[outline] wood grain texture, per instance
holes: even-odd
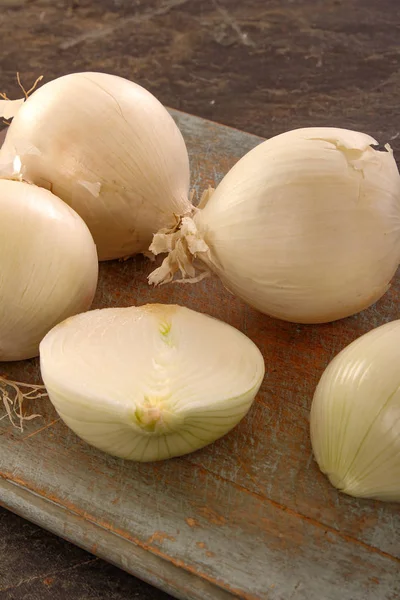
[[[308,327],[280,323],[257,314],[225,292],[214,279],[191,288],[166,287],[154,292],[144,285],[150,265],[142,258],[127,263],[103,266],[96,306],[175,300],[222,318],[248,334],[260,345],[267,362],[267,376],[254,409],[236,431],[204,451],[159,467],[122,464],[88,449],[60,424],[47,406],[36,406],[44,415],[19,436],[0,421],[0,501],[16,512],[182,598],[254,597],[271,600],[358,599],[394,600],[399,597],[400,528],[398,507],[370,501],[357,501],[337,493],[319,472],[312,458],[308,432],[308,411],[313,389],[326,364],[338,350],[367,330],[399,316],[399,276],[385,298],[363,314],[332,325]],[[366,131],[400,152],[400,61],[399,42],[400,2],[391,0],[218,0],[2,0],[0,14],[0,90],[19,97],[14,75],[18,69],[27,86],[42,72],[48,80],[71,71],[96,70],[112,72],[142,83],[168,105],[267,137],[293,127],[315,125],[343,126]],[[54,552],[44,550],[50,536],[14,523],[15,532],[0,521],[0,599],[40,598],[90,600],[114,600],[102,571],[114,576],[119,597],[157,598],[156,593],[129,583],[84,552],[53,540]],[[176,115],[190,146],[195,189],[217,182],[237,159],[260,140],[182,115]],[[0,365],[0,371],[32,380],[39,375],[34,361],[24,365]],[[51,587],[44,583],[52,557],[57,573]],[[39,538],[30,555],[24,549],[35,534]],[[67,589],[61,571],[72,568]],[[23,582],[19,572],[27,571]]]
[[[137,464],[111,458],[86,445],[64,426],[48,403],[41,401],[28,408],[43,415],[41,419],[29,423],[21,435],[2,420],[0,468],[2,501],[4,505],[178,597],[200,600],[234,597],[256,599],[336,600],[338,586],[342,597],[353,600],[394,599],[399,592],[400,535],[398,506],[376,502],[356,500],[342,495],[332,488],[312,459],[308,428],[308,412],[315,385],[329,359],[348,343],[377,324],[399,317],[400,277],[396,278],[386,296],[366,312],[336,323],[311,327],[279,322],[258,313],[227,292],[215,278],[193,285],[171,285],[155,289],[148,287],[146,277],[154,265],[141,256],[125,262],[101,264],[99,286],[94,306],[124,306],[154,302],[179,303],[229,322],[252,338],[262,351],[266,361],[266,377],[253,410],[233,432],[214,444],[185,458],[154,464]],[[173,112],[190,149],[194,185],[199,193],[207,184],[216,184],[240,156],[260,142],[259,138],[193,117]],[[0,365],[2,373],[19,380],[38,381],[38,361]]]

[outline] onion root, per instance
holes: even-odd
[[[20,382],[12,381],[3,376],[0,376],[0,402],[2,401],[6,410],[6,414],[0,417],[0,421],[8,417],[11,423],[14,427],[22,432],[24,428],[23,425],[25,421],[29,421],[43,416],[39,414],[32,414],[27,416],[23,414],[23,403],[27,401],[33,401],[48,396],[44,385],[37,385]]]

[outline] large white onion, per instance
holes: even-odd
[[[89,308],[92,302],[97,285],[98,267],[96,249],[88,228],[80,217],[68,206],[48,191],[29,184],[15,181],[0,180],[0,361],[22,360],[38,355],[40,341],[52,327],[66,318]]]
[[[288,132],[264,142],[244,156],[224,178],[203,209],[196,212],[192,218],[185,216],[174,230],[164,230],[155,236],[151,249],[155,254],[170,251],[162,266],[150,276],[150,283],[168,282],[179,269],[184,277],[194,277],[192,262],[196,256],[197,263],[217,274],[229,289],[258,310],[275,317],[301,323],[315,323],[331,321],[351,315],[371,305],[385,293],[400,261],[400,178],[390,147],[385,151],[374,149],[375,139],[362,133],[332,128],[309,128]]]
[[[51,401],[64,422],[79,436],[90,444],[115,456],[140,461],[159,460],[185,454],[209,444],[232,429],[248,411],[263,379],[264,363],[262,355],[253,342],[240,332],[227,324],[180,306],[151,304],[139,307],[95,310],[70,318],[50,331],[40,345],[41,373]]]
[[[137,84],[119,77],[102,73],[75,73],[51,81],[33,93],[17,111],[9,128],[4,145],[0,153],[0,168],[7,177],[21,175],[24,179],[49,189],[73,208],[86,222],[95,240],[100,260],[123,257],[147,250],[154,232],[173,223],[173,214],[182,214],[191,208],[188,198],[189,178],[189,165],[186,147],[180,131],[167,111],[152,94]]]
[[[311,440],[316,459],[322,471],[326,473],[333,485],[349,495],[393,501],[400,501],[400,321],[398,320],[372,330],[352,343],[334,358],[325,371],[316,389],[311,410]]]

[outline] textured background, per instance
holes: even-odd
[[[395,150],[400,151],[400,55],[399,38],[400,4],[394,0],[267,0],[97,0],[52,1],[48,0],[0,0],[0,89],[13,98],[19,95],[15,82],[15,72],[19,71],[27,88],[40,73],[48,80],[71,71],[103,70],[134,79],[152,91],[164,104],[266,137],[297,126],[320,125],[342,126],[366,131],[382,142],[390,141]],[[79,549],[0,508],[0,573],[5,584],[0,585],[0,600],[42,599],[115,600],[130,598],[161,600],[167,596]]]

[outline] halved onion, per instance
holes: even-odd
[[[152,304],[139,307],[101,309],[71,318],[54,328],[43,340],[40,349],[42,376],[50,398],[61,418],[77,435],[90,444],[115,456],[138,461],[155,461],[189,453],[212,442],[232,429],[248,411],[264,377],[264,362],[261,353],[252,341],[233,327],[208,316],[177,305]]]

